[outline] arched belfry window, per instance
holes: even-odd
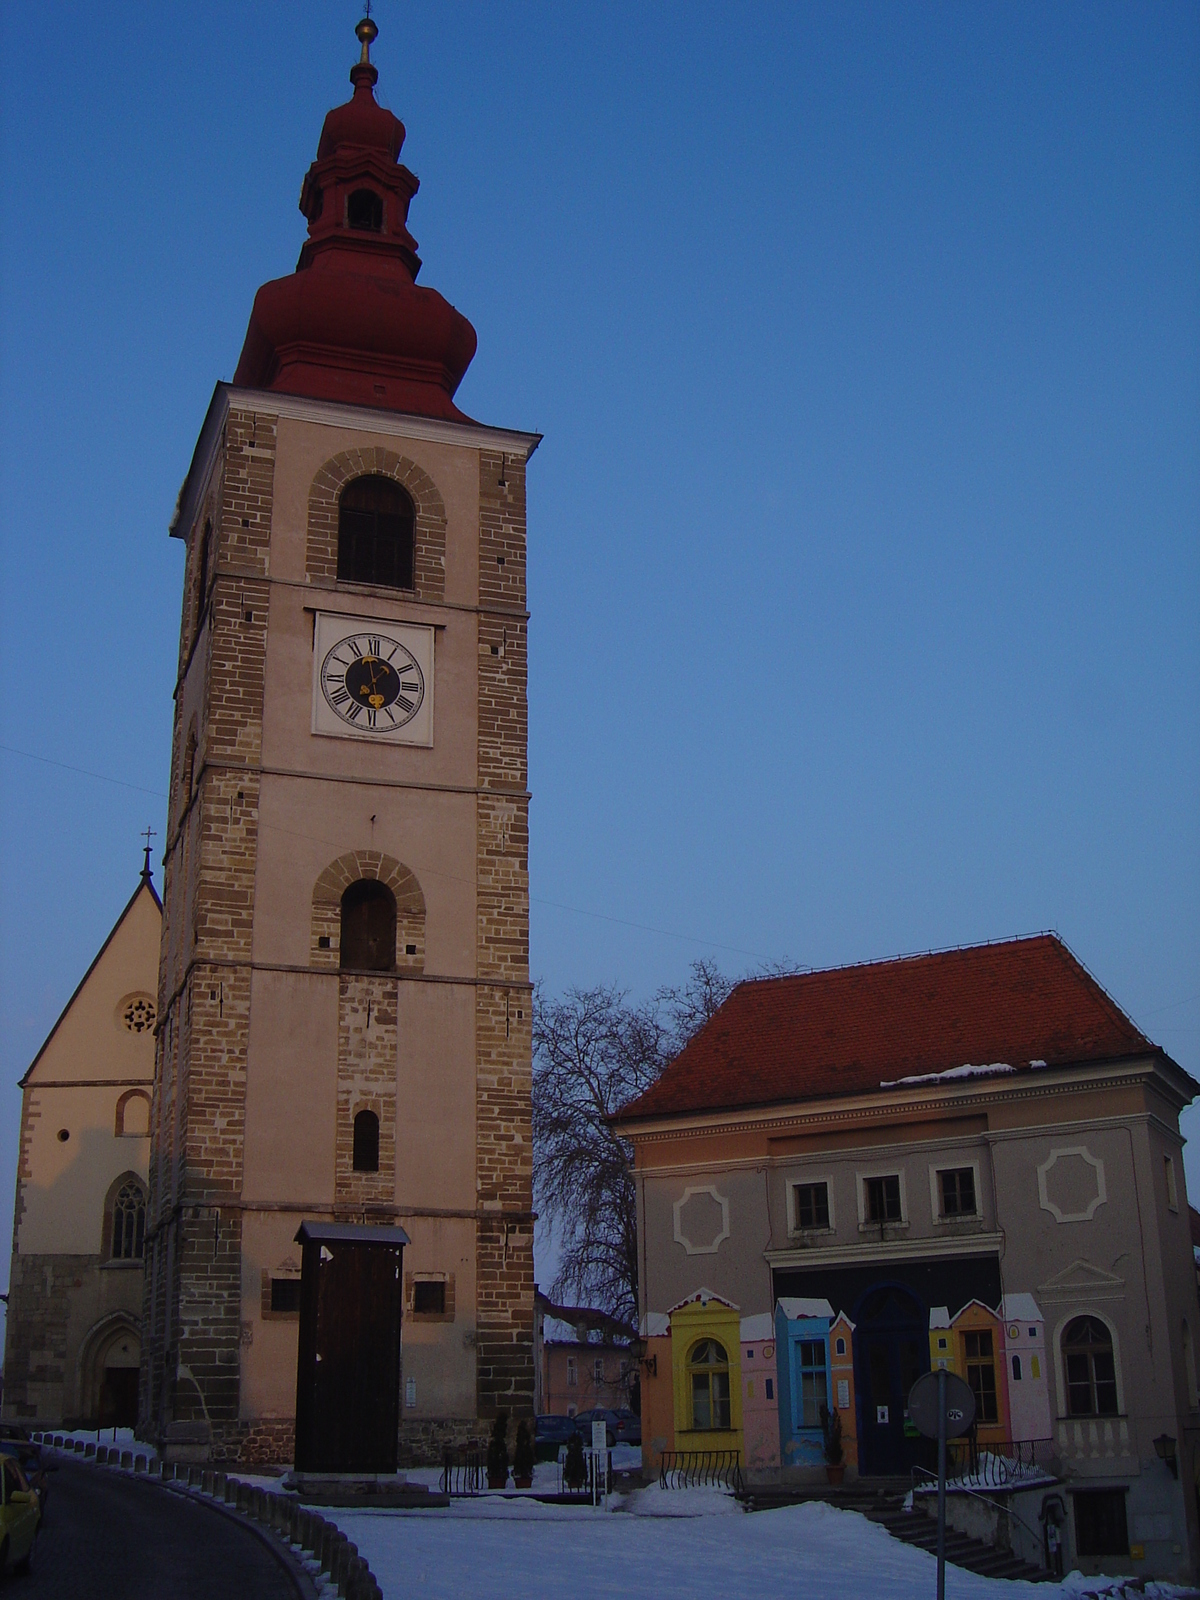
[[[353,1126],[353,1170],[357,1172],[377,1172],[379,1168],[379,1147],[380,1129],[378,1116],[372,1110],[361,1110],[355,1116]]]
[[[343,488],[339,502],[337,577],[341,580],[402,589],[413,588],[415,515],[413,504],[405,490],[392,479],[375,473],[354,479]]]
[[[340,964],[343,969],[379,971],[391,971],[395,969],[397,915],[396,900],[390,889],[377,879],[361,879],[347,887],[341,899]]]
[[[129,1178],[119,1189],[114,1199],[112,1209],[111,1260],[141,1260],[144,1254],[145,1218],[145,1195],[139,1183]]]
[[[381,232],[383,227],[383,202],[381,196],[369,189],[357,189],[349,195],[347,203],[347,224],[352,229],[363,231]]]
[[[1083,1316],[1070,1321],[1063,1333],[1062,1344],[1066,1375],[1069,1416],[1110,1416],[1119,1414],[1113,1345],[1109,1331],[1097,1317]]]

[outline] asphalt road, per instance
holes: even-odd
[[[60,1468],[50,1476],[50,1494],[31,1575],[16,1575],[4,1583],[5,1596],[53,1597],[57,1600],[297,1600],[297,1591],[286,1571],[255,1534],[223,1514],[190,1498],[116,1472],[59,1459]]]

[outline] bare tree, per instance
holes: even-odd
[[[535,1190],[539,1207],[552,1218],[561,1252],[559,1270],[551,1290],[555,1298],[591,1304],[633,1326],[638,1310],[638,1264],[636,1206],[631,1147],[615,1133],[607,1118],[650,1086],[672,1058],[723,1002],[733,984],[709,962],[696,962],[684,986],[661,989],[649,1004],[631,1006],[625,992],[611,986],[569,991],[561,1000],[547,997],[540,985],[535,989],[533,1012],[533,1128],[535,1155]]]

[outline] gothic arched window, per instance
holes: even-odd
[[[113,1202],[111,1242],[111,1260],[141,1260],[144,1254],[145,1218],[145,1197],[141,1186],[132,1178],[122,1184]]]
[[[403,488],[391,478],[376,474],[354,479],[343,488],[339,502],[337,577],[341,580],[402,589],[413,588],[415,515],[413,503]]]
[[[391,971],[395,969],[397,912],[395,897],[387,886],[376,879],[361,879],[347,887],[341,899],[340,966],[345,970]]]
[[[355,1115],[353,1127],[353,1170],[357,1172],[377,1172],[379,1168],[379,1137],[380,1133],[378,1116],[370,1110],[361,1110]]]
[[[1098,1318],[1084,1315],[1067,1324],[1062,1337],[1068,1399],[1068,1414],[1072,1416],[1110,1416],[1119,1414],[1113,1346],[1110,1332]]]
[[[363,231],[381,232],[383,227],[383,202],[381,197],[370,189],[359,189],[349,195],[347,203],[347,224],[352,229]]]
[[[404,589],[413,588],[415,515],[412,501],[402,487],[393,480],[378,474],[353,479],[343,490],[339,501],[339,522],[337,575],[340,580]]]

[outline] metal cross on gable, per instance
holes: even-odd
[[[151,875],[150,858],[152,838],[156,836],[156,831],[148,825],[141,835],[146,841],[144,851],[143,879],[148,880]]]

